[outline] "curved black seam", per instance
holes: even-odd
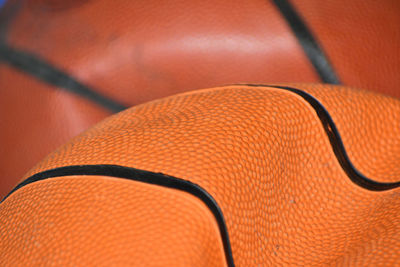
[[[160,173],[156,173],[118,165],[76,165],[57,168],[38,173],[28,178],[16,186],[0,203],[2,202],[14,192],[22,187],[35,182],[51,178],[76,175],[94,175],[116,177],[162,186],[179,190],[186,192],[198,198],[206,204],[213,214],[218,224],[224,248],[226,259],[228,266],[234,266],[234,264],[229,237],[223,214],[219,206],[213,197],[204,189],[198,185],[186,180],[170,176]]]
[[[4,43],[0,43],[0,61],[1,61],[38,79],[44,82],[80,96],[112,112],[118,112],[127,108],[126,106],[99,93],[95,90],[86,85],[85,85],[78,81],[68,74],[42,59],[28,52],[16,49]]]
[[[339,132],[334,122],[326,108],[315,98],[311,95],[299,89],[285,86],[280,86],[256,84],[237,84],[252,87],[267,87],[280,89],[292,92],[300,96],[312,106],[320,120],[323,127],[327,135],[335,155],[342,168],[345,172],[352,182],[365,189],[372,191],[381,191],[388,190],[400,187],[400,182],[388,183],[378,182],[371,179],[362,174],[360,171],[355,168],[348,156]]]
[[[289,2],[288,0],[273,0],[273,2],[283,16],[290,27],[311,63],[318,74],[321,80],[326,83],[335,84],[340,84],[339,79],[335,72],[333,67],[330,63],[327,57],[309,29],[306,24]]]

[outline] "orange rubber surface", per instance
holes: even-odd
[[[327,0],[323,1],[315,0],[289,0],[314,34],[323,48],[344,85],[356,87],[382,93],[400,98],[400,92],[399,88],[400,80],[399,72],[400,68],[400,26],[400,15],[400,2],[396,0],[375,1],[371,0],[357,0],[347,1]]]
[[[41,82],[30,76],[16,71],[7,66],[1,65],[0,70],[1,74],[0,85],[0,141],[0,198],[6,195],[26,172],[52,151],[107,116],[111,113],[86,100],[67,92]]]
[[[203,202],[187,193],[144,183],[101,176],[71,176],[41,181],[28,185],[15,193],[0,208],[1,217],[0,266],[72,265],[87,266],[133,265],[138,266],[222,266],[226,265],[218,227],[211,212]]]
[[[345,87],[325,85],[312,85],[300,84],[293,86],[302,88],[305,91],[316,97],[329,112],[337,126],[348,154],[355,167],[368,177],[372,177],[376,180],[382,182],[396,182],[400,180],[400,108],[399,100],[365,91],[353,89],[349,90]]]
[[[61,71],[100,94],[129,106],[194,89],[218,86],[234,83],[317,82],[321,80],[284,16],[272,1],[258,0],[245,1],[237,0],[148,1],[112,0],[78,0],[9,0],[0,11],[0,34],[4,45],[44,61],[51,67]],[[90,103],[80,95],[61,92],[63,88],[50,85],[51,81],[60,80],[56,73],[43,71],[35,60],[17,58],[12,71],[4,55],[11,56],[2,50],[0,73],[0,104],[3,117],[0,127],[4,130],[0,137],[0,197],[4,196],[24,173],[42,159],[46,154],[109,114],[103,107]],[[284,0],[290,3],[309,29],[331,64],[339,79],[344,85],[357,87],[399,97],[400,48],[400,1],[353,0],[349,3],[337,0]],[[22,73],[27,65],[35,72],[30,74]],[[395,179],[388,174],[384,170],[386,179]]]
[[[58,167],[76,165],[113,164],[162,173],[190,181],[205,189],[218,203],[225,218],[236,266],[279,265],[312,265],[343,264],[357,266],[396,265],[400,260],[400,187],[375,192],[360,186],[352,181],[338,159],[319,115],[306,99],[291,91],[269,87],[241,86],[231,86],[197,91],[158,100],[135,107],[110,117],[59,149],[28,173],[26,177]],[[365,119],[354,108],[341,115],[339,111],[343,106],[336,101],[329,102],[324,97],[337,94],[344,103],[359,101],[356,107],[368,112],[364,126],[368,125],[374,116],[388,127],[380,134],[385,139],[395,136],[396,128],[391,128],[398,116],[389,112],[383,118],[380,104],[374,105],[375,101],[384,101],[387,110],[396,111],[400,104],[399,100],[383,99],[379,96],[346,88],[314,86],[297,86],[318,96],[331,114],[339,130],[344,130],[346,124],[352,125],[354,118]],[[34,183],[16,190],[0,206],[0,214],[5,226],[13,221],[10,213],[5,211],[4,206],[13,205],[22,199],[34,199],[19,192],[25,188],[35,189]],[[370,158],[362,157],[357,159],[357,167],[366,172],[374,173]],[[368,177],[377,181],[396,181],[389,168],[381,166],[382,177]],[[343,144],[369,144],[363,137],[348,135],[343,139]],[[9,234],[21,236],[20,242],[31,242],[23,227]],[[396,149],[383,145],[377,157]],[[100,215],[108,220],[112,218],[104,211]],[[94,198],[87,194],[80,194],[80,198]],[[365,129],[372,135],[376,134],[374,129]],[[22,252],[17,250],[8,252],[17,255]],[[92,243],[93,250],[100,244]],[[356,157],[358,153],[352,153],[351,157]],[[398,141],[390,141],[395,146]],[[181,225],[191,229],[191,225]],[[76,199],[69,199],[73,204]]]
[[[51,0],[31,1],[20,1],[20,7],[8,27],[7,42],[14,47],[28,51],[45,59],[83,82],[124,103],[133,105],[184,91],[232,83],[299,82],[317,82],[321,81],[284,17],[272,1],[258,0],[218,0],[166,1],[162,2],[149,0],[145,2],[124,0],[69,1]],[[400,3],[396,0],[353,0],[349,3],[337,0],[322,1],[318,0],[288,0],[305,23],[327,56],[343,84],[383,93],[399,97],[400,50],[397,45],[400,41],[400,16]]]
[[[318,77],[285,20],[273,4],[263,0],[246,1],[234,0],[222,0],[162,1],[148,1],[115,0],[111,3],[107,0],[85,1],[24,1],[10,25],[7,42],[13,46],[34,53],[69,73],[77,79],[95,88],[104,94],[129,105],[135,105],[188,90],[199,89],[237,82],[319,82]]]

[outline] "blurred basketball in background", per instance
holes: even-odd
[[[150,1],[108,0],[70,1],[46,0],[39,1],[7,0],[0,13],[0,112],[1,116],[0,125],[0,195],[4,195],[30,167],[58,146],[108,115],[130,106],[183,91],[234,83],[311,82],[341,83],[399,97],[400,63],[400,4],[397,0],[387,1],[360,0],[348,1],[299,1],[263,0],[241,1]]]

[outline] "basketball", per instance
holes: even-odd
[[[377,92],[395,97],[400,97],[399,82],[400,5],[397,0],[377,1],[370,0],[336,1],[263,0],[241,1],[164,1],[92,0],[70,1],[48,0],[33,1],[7,0],[0,10],[0,62],[0,113],[5,114],[0,121],[0,176],[0,196],[6,195],[25,173],[56,148],[108,116],[132,106],[186,91],[240,83],[320,83],[339,84]]]
[[[400,138],[398,134],[400,107],[399,100],[370,92],[335,85],[235,85],[188,92],[142,104],[109,117],[56,150],[25,175],[23,179],[0,203],[0,265],[82,265],[209,266],[346,265],[359,266],[396,265],[400,259],[400,183],[398,177],[400,162]]]

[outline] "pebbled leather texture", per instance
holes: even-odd
[[[74,136],[89,128],[92,124],[98,122],[111,113],[104,110],[84,99],[75,96],[69,93],[40,82],[29,76],[2,65],[0,69],[0,130],[0,197],[4,196],[30,168],[52,151]],[[7,79],[13,80],[11,84]]]
[[[225,218],[232,248],[233,258],[237,266],[270,265],[343,265],[370,266],[381,265],[394,266],[400,259],[400,187],[382,191],[371,191],[352,182],[338,161],[323,125],[314,108],[302,97],[290,91],[271,87],[260,87],[239,85],[196,91],[158,100],[135,107],[110,117],[51,154],[24,177],[29,176],[58,167],[77,165],[110,164],[130,167],[155,172],[159,172],[193,182],[206,190],[218,203]],[[362,103],[371,103],[367,110],[386,125],[385,134],[388,138],[398,130],[389,127],[395,117],[380,117],[381,105],[373,105],[382,97],[348,88],[313,86],[297,86],[319,96],[338,125],[351,124],[354,118],[361,113],[355,112],[348,116],[339,116],[341,107],[337,101],[324,101],[338,94],[345,104],[357,95],[361,109],[366,107]],[[1,209],[24,197],[20,190],[35,187],[33,183],[15,191],[0,204]],[[395,111],[400,104],[399,100],[383,99],[387,109]],[[362,156],[357,165],[362,170],[369,170],[370,159]],[[342,141],[346,144],[364,142],[362,138],[349,135]],[[6,224],[11,222],[10,214],[2,212],[0,216]],[[382,181],[382,177],[391,177],[385,174],[378,177],[367,177],[373,180]],[[390,147],[382,146],[382,158]],[[382,173],[391,169],[382,166]],[[370,122],[367,115],[366,126]],[[92,196],[82,195],[86,199]]]
[[[29,169],[51,152],[74,136],[89,128],[93,124],[111,114],[88,101],[77,97],[69,93],[40,82],[27,75],[18,72],[6,66],[0,66],[1,77],[0,82],[0,112],[1,116],[0,123],[0,138],[1,142],[0,149],[0,196],[4,196]],[[13,80],[11,85],[7,79]]]
[[[185,91],[234,83],[319,82],[319,78],[284,18],[272,1],[261,0],[243,1],[175,1],[171,2],[115,0],[111,3],[106,0],[87,1],[31,0],[8,0],[0,15],[0,42],[29,53],[53,65],[99,93],[127,106],[133,105]],[[400,6],[396,0],[386,1],[359,0],[344,4],[340,1],[313,1],[289,1],[295,8],[327,55],[341,81],[345,84],[384,93],[398,97],[399,71],[399,20]],[[12,92],[2,93],[0,105],[13,106],[2,112],[13,122],[5,124],[7,135],[1,144],[0,173],[2,177],[0,183],[0,196],[4,195],[24,172],[41,160],[43,156],[109,114],[84,100],[75,100],[67,93],[42,93],[49,89],[60,90],[41,81],[29,83],[24,79],[33,80],[37,78],[17,74],[2,65],[0,72],[4,90],[19,91],[21,96]],[[60,114],[46,104],[49,95],[69,95],[50,106],[68,105],[77,121],[64,123],[66,113]],[[17,100],[33,95],[31,99],[38,101],[38,105],[29,104],[21,107]],[[42,120],[40,114],[50,114],[58,123],[50,119]],[[75,108],[75,104],[88,107]],[[15,4],[9,11],[5,8]]]
[[[24,1],[9,0],[8,4],[21,3],[14,17],[10,19],[5,39],[9,45],[29,52],[49,62],[95,90],[129,106],[188,90],[204,88],[235,82],[263,82],[270,79],[279,82],[317,82],[318,78],[284,20],[273,6],[264,1],[245,2],[241,1],[225,1],[163,2],[118,0],[111,3],[106,0],[86,1]],[[6,125],[9,136],[2,143],[0,170],[1,180],[0,196],[4,196],[25,172],[54,149],[100,119],[87,118],[87,113],[81,113],[75,124],[63,123],[63,114],[57,119],[63,126],[56,131],[53,123],[40,120],[38,116],[31,118],[28,123],[11,108],[2,113],[12,115],[13,123]],[[20,74],[11,74],[2,67],[0,73],[4,90],[17,91],[23,89],[22,96],[14,96],[12,92],[7,92],[0,100],[18,106],[15,100],[26,95],[35,94],[39,105],[20,107],[25,113],[34,114],[40,110],[45,114],[59,115],[46,105],[47,93],[41,94],[50,87],[44,83],[39,90],[34,90],[40,85],[35,81],[30,84],[20,80]],[[35,138],[29,132],[41,132],[42,138]],[[34,150],[28,156],[22,147],[30,147]],[[25,156],[18,158],[7,156],[14,153]],[[102,113],[104,119],[109,113],[105,111],[92,111]],[[81,112],[75,108],[71,113]],[[70,102],[70,96],[64,100]],[[71,128],[80,130],[71,132]],[[65,93],[48,93],[59,95]],[[82,103],[86,100],[75,100]],[[56,92],[58,88],[51,86]],[[54,107],[61,103],[55,102]],[[47,136],[52,132],[52,137]]]
[[[122,265],[139,266],[226,266],[224,253],[218,227],[212,214],[206,205],[200,200],[185,192],[144,183],[103,176],[69,176],[36,182],[21,189],[0,207],[1,219],[0,262],[1,266],[35,266],[39,265],[98,266]]]
[[[329,112],[337,127],[341,135],[343,143],[350,158],[355,167],[368,177],[374,177],[375,180],[382,182],[396,182],[400,180],[400,134],[400,107],[397,99],[392,98],[356,89],[349,90],[339,86],[298,84],[292,86],[301,88],[305,91],[316,97]]]

